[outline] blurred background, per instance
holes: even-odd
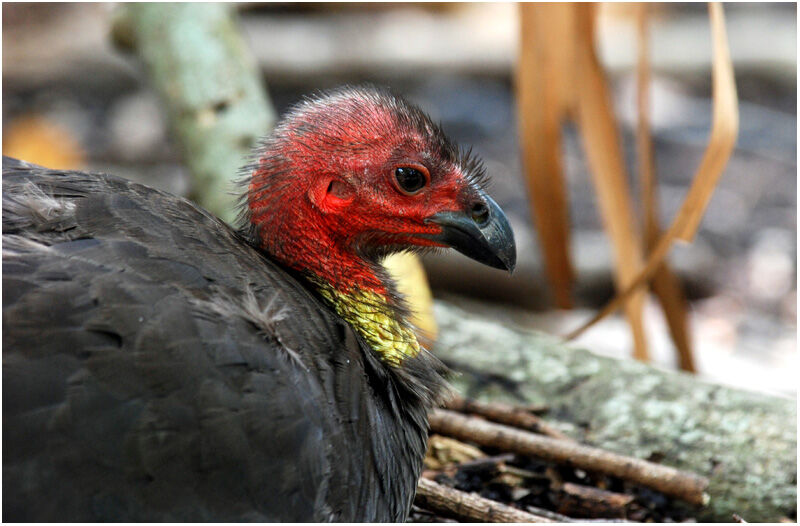
[[[514,83],[520,36],[519,10],[517,4],[327,4],[249,3],[236,6],[238,22],[278,115],[307,93],[344,84],[370,83],[388,87],[421,106],[461,145],[470,145],[484,160],[493,181],[490,191],[509,215],[518,242],[518,267],[513,277],[489,270],[454,253],[426,257],[424,262],[435,296],[457,301],[460,306],[515,325],[560,335],[579,325],[614,295],[612,251],[603,228],[578,134],[572,125],[563,129],[564,165],[569,194],[573,257],[576,273],[574,310],[556,310],[547,282],[522,173]],[[668,259],[685,287],[698,374],[713,381],[796,398],[797,366],[796,338],[797,110],[796,4],[724,4],[729,41],[739,98],[740,126],[738,143],[693,243],[675,245]],[[193,183],[172,137],[161,102],[135,57],[116,48],[109,34],[120,7],[113,4],[2,4],[3,49],[3,153],[58,168],[80,168],[117,174],[186,196]],[[711,41],[707,4],[655,4],[651,9],[651,120],[663,226],[668,224],[681,204],[707,143],[711,120]],[[636,83],[636,30],[631,5],[605,4],[598,7],[597,47],[612,88],[614,106],[629,167],[635,167]],[[595,325],[575,343],[601,354],[629,359],[633,342],[624,317],[615,315]],[[676,358],[660,308],[648,298],[643,314],[654,364],[675,369]]]

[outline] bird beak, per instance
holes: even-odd
[[[491,197],[481,191],[478,201],[472,205],[469,210],[440,212],[426,219],[425,223],[432,223],[441,226],[441,233],[424,236],[430,239],[449,246],[477,261],[492,267],[513,272],[516,261],[516,246],[512,229],[503,211]]]

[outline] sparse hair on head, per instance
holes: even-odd
[[[471,148],[460,149],[448,139],[440,124],[434,122],[422,109],[386,88],[370,85],[354,86],[347,85],[329,90],[321,90],[305,96],[288,110],[273,131],[262,139],[254,149],[247,164],[240,170],[240,177],[237,185],[240,189],[238,227],[248,239],[254,234],[248,204],[248,193],[253,173],[275,158],[276,152],[290,141],[303,141],[303,137],[313,135],[322,144],[337,145],[336,129],[331,129],[336,120],[331,118],[332,114],[353,119],[363,119],[376,118],[375,109],[383,110],[381,117],[392,119],[394,127],[415,132],[426,140],[431,148],[442,160],[456,164],[470,183],[485,190],[489,182],[482,160],[473,153]]]

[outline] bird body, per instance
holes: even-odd
[[[418,345],[391,283],[381,272],[378,256],[405,245],[468,247],[464,241],[442,242],[445,228],[426,224],[424,218],[453,223],[453,207],[428,207],[426,216],[410,202],[394,209],[371,212],[397,224],[379,228],[353,206],[366,190],[357,179],[381,171],[357,163],[359,147],[370,150],[369,160],[386,163],[387,155],[367,146],[364,124],[353,107],[374,116],[398,101],[388,95],[356,90],[322,96],[296,109],[257,152],[257,162],[246,169],[249,176],[241,227],[236,230],[184,199],[109,175],[57,171],[3,158],[3,519],[14,521],[324,521],[403,521],[409,512],[427,441],[427,411],[444,394],[443,365]],[[313,129],[313,109],[325,106],[349,114],[324,121],[343,131],[335,151],[325,144],[334,129]],[[416,221],[414,229],[401,227],[400,216]],[[408,183],[408,174],[394,169],[401,184]],[[431,146],[418,144],[409,150],[428,152]],[[393,123],[403,141],[412,136]]]

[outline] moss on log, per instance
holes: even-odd
[[[228,221],[232,220],[235,187],[232,183],[257,139],[271,130],[275,120],[274,111],[263,87],[255,61],[246,46],[235,23],[231,8],[223,4],[203,3],[143,3],[126,5],[114,31],[118,42],[133,48],[144,64],[151,83],[164,101],[172,127],[183,153],[184,160],[194,176],[194,183],[191,197],[213,213]]]
[[[548,414],[566,434],[595,446],[645,459],[662,459],[663,464],[692,471],[710,478],[710,503],[696,515],[701,520],[731,522],[733,512],[750,521],[773,521],[796,516],[797,483],[796,478],[796,401],[753,393],[703,382],[687,374],[664,371],[633,361],[621,361],[595,355],[585,350],[568,347],[545,335],[515,329],[478,318],[448,303],[437,301],[434,309],[441,333],[433,352],[461,374],[451,382],[464,395],[487,401],[546,403],[550,409]]]

